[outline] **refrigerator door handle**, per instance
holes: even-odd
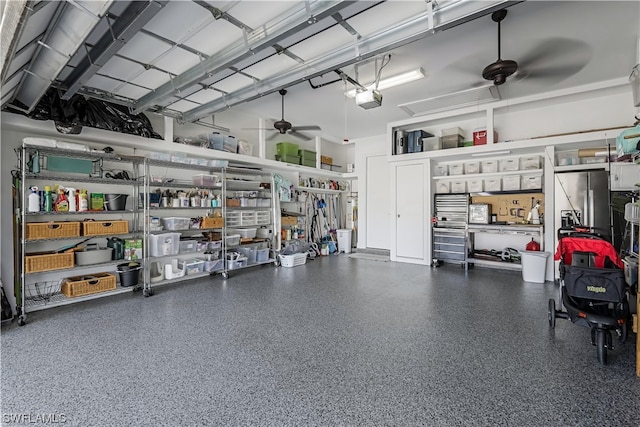
[[[583,193],[583,209],[582,216],[580,219],[580,224],[584,226],[591,226],[591,214],[589,208],[590,207],[589,200],[589,190],[584,190]]]
[[[588,193],[589,212],[589,216],[590,226],[595,227],[595,209],[594,194],[594,190],[589,190]]]

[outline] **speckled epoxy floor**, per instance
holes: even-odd
[[[483,269],[470,270],[467,274],[455,265],[438,268],[356,259],[341,255],[310,261],[305,267],[287,268],[258,267],[237,272],[226,282],[219,277],[158,288],[155,296],[122,295],[31,314],[27,326],[6,325],[2,331],[2,411],[4,425],[12,414],[62,414],[68,426],[176,426],[180,425],[341,426],[640,426],[640,380],[635,375],[635,336],[609,353],[610,365],[599,366],[586,329],[560,319],[554,332],[547,328],[547,299],[556,295],[554,284],[523,283],[517,273]]]

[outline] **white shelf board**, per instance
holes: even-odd
[[[431,177],[435,180],[455,180],[464,179],[483,178],[499,176],[516,175],[543,175],[543,169],[537,169],[535,170],[528,170],[510,171],[491,173],[468,174],[460,175],[455,175],[435,176]]]
[[[554,172],[571,172],[575,171],[598,170],[602,170],[609,171],[609,163],[593,163],[591,164],[568,165],[564,166],[554,166]]]
[[[483,266],[516,271],[522,271],[522,265],[518,263],[512,263],[500,261],[495,261],[476,258],[468,258],[466,262],[479,266]]]
[[[347,190],[334,190],[317,188],[298,186],[300,187],[296,187],[296,190],[319,194],[339,194],[347,192]]]

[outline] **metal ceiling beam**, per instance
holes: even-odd
[[[134,113],[139,113],[150,107],[171,97],[175,93],[215,74],[260,51],[269,48],[283,39],[345,8],[355,2],[338,0],[340,1],[326,1],[316,2],[309,6],[310,14],[305,7],[295,7],[285,19],[278,20],[274,23],[259,28],[247,35],[246,44],[244,39],[237,41],[213,56],[192,67],[188,70],[171,81],[161,86],[151,93],[142,97],[137,103]]]
[[[431,19],[429,11],[408,19],[394,26],[362,38],[358,41],[359,55],[355,57],[352,44],[348,44],[324,56],[309,60],[303,65],[273,77],[262,80],[256,84],[247,86],[229,94],[225,97],[200,106],[186,112],[183,117],[184,122],[191,122],[200,118],[225,110],[242,103],[251,101],[285,88],[325,74],[331,71],[351,65],[388,52],[412,42],[419,40],[489,14],[496,10],[512,6],[523,1],[494,0],[478,2],[461,2],[452,7],[436,10],[437,24],[431,29],[428,25]]]
[[[14,98],[28,106],[28,113],[32,110],[71,59],[73,55],[82,44],[86,38],[100,21],[100,17],[107,11],[112,0],[77,0],[73,2],[60,2],[58,10],[62,10],[57,20],[51,22],[43,41],[34,56],[23,78]],[[73,31],[68,30],[73,27]]]
[[[3,13],[3,28],[1,40],[2,42],[2,59],[3,63],[0,78],[0,82],[4,84],[8,71],[13,60],[19,43],[29,18],[34,12],[34,0],[28,1],[6,3]],[[13,28],[13,33],[10,35],[11,28],[7,29],[8,26]],[[5,44],[9,42],[8,48]],[[10,41],[6,39],[10,37]]]
[[[169,2],[167,1],[156,1],[145,2],[133,1],[109,27],[109,31],[106,32],[87,54],[70,75],[65,82],[67,89],[61,98],[65,100],[69,99],[121,49],[123,45],[127,42]]]

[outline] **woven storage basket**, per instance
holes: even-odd
[[[58,254],[50,252],[37,252],[35,253],[27,254],[25,257],[25,273],[31,273],[45,271],[56,270],[70,268],[74,266],[74,253],[72,252]]]
[[[128,226],[129,224],[127,220],[114,220],[112,221],[86,221],[82,223],[82,233],[84,236],[97,235],[125,234],[129,232]]]
[[[222,228],[224,224],[224,219],[220,217],[207,217],[202,219],[201,228]]]
[[[48,239],[57,238],[76,237],[80,237],[80,222],[45,222],[41,223],[26,223],[26,240]]]
[[[108,273],[96,273],[91,275],[66,278],[62,284],[61,288],[61,292],[68,297],[75,297],[102,292],[115,289],[117,287],[115,275]]]

